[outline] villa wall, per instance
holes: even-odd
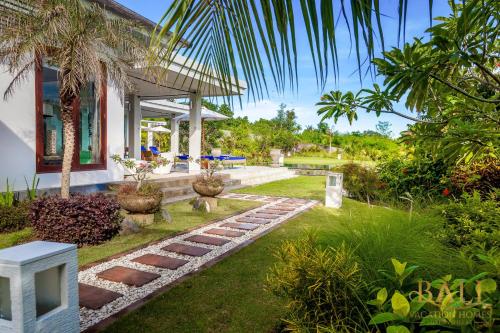
[[[16,87],[14,95],[10,97],[5,101],[3,97],[4,92],[13,77],[5,71],[5,67],[0,65],[0,192],[5,191],[7,177],[17,191],[26,189],[24,177],[30,182],[36,170],[36,141],[35,86],[34,73]],[[123,180],[123,169],[110,160],[109,156],[115,153],[124,153],[124,110],[122,92],[108,85],[107,106],[107,151],[108,155],[107,170],[71,172],[71,186],[78,186],[107,183],[113,181]],[[60,173],[43,173],[37,175],[40,179],[39,189],[44,189],[60,187]]]

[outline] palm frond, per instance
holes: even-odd
[[[238,79],[244,79],[247,83],[250,97],[254,100],[261,99],[268,94],[269,80],[273,81],[275,90],[280,94],[289,88],[293,91],[297,91],[300,65],[297,57],[305,51],[297,49],[297,37],[300,25],[304,27],[319,89],[323,89],[330,75],[337,78],[339,72],[337,51],[336,26],[336,17],[343,17],[356,51],[358,70],[361,78],[361,68],[364,63],[370,63],[375,55],[377,39],[383,51],[385,46],[381,15],[380,0],[356,0],[335,2],[330,0],[301,0],[294,6],[293,0],[215,0],[211,1],[199,0],[175,0],[169,7],[151,36],[150,51],[148,61],[151,66],[161,63],[167,69],[180,54],[193,60],[184,62],[190,72],[202,71],[201,76],[224,88],[226,94],[231,94],[235,88],[238,93],[243,92]],[[398,0],[399,8],[399,35],[405,35],[408,0]],[[366,49],[367,59],[361,59],[362,49]],[[429,13],[432,13],[432,0],[429,0]],[[184,47],[186,39],[190,42],[188,48]]]

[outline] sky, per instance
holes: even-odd
[[[363,88],[371,88],[374,82],[382,84],[384,78],[363,77],[362,82],[358,78],[355,50],[351,48],[348,31],[341,19],[336,29],[338,58],[340,73],[336,81],[333,76],[329,78],[323,92],[319,88],[316,83],[316,78],[307,40],[305,28],[300,24],[296,24],[297,32],[297,49],[305,51],[298,54],[299,84],[297,91],[286,91],[281,95],[270,88],[269,95],[263,100],[255,102],[243,97],[243,108],[235,103],[235,116],[247,116],[251,121],[263,118],[270,119],[276,115],[276,111],[281,103],[287,104],[287,109],[294,109],[297,115],[299,124],[304,128],[309,125],[316,126],[322,118],[316,114],[318,107],[314,105],[319,101],[322,93],[333,90],[350,91],[356,92]],[[327,121],[336,131],[343,132],[374,130],[378,121],[390,121],[393,135],[397,136],[400,132],[405,130],[409,121],[394,115],[384,114],[377,118],[375,114],[360,111],[358,121],[350,125],[346,119],[340,119],[335,125],[332,119]],[[426,38],[425,30],[429,27],[429,9],[427,0],[410,0],[407,16],[406,31],[406,41],[410,41],[415,37],[421,37]],[[398,0],[381,0],[382,22],[386,50],[398,45]],[[171,3],[171,0],[116,0],[120,3],[155,22],[159,20]],[[449,13],[448,0],[434,0],[433,9],[433,17],[440,16],[445,16]],[[404,103],[400,103],[395,107],[399,111],[411,114],[404,106]],[[267,79],[272,80],[271,72],[267,70]],[[381,54],[381,48],[377,47],[376,56]],[[294,0],[294,7],[299,6],[298,0]],[[333,0],[337,7],[340,0]]]

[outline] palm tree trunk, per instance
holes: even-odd
[[[75,136],[75,132],[73,120],[73,106],[74,98],[70,97],[61,96],[62,111],[61,115],[63,126],[63,139],[64,141],[63,148],[64,146],[63,157],[61,179],[61,197],[66,199],[69,198],[70,182],[70,176],[71,170],[74,151]]]

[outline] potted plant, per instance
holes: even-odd
[[[215,160],[214,161],[206,160],[207,162],[206,167],[203,173],[196,178],[192,185],[194,190],[198,194],[203,197],[214,197],[219,194],[224,190],[224,184],[223,180],[221,176],[216,174],[216,171],[219,165],[219,161]]]
[[[121,185],[118,189],[117,196],[117,200],[122,208],[133,214],[150,214],[159,210],[163,195],[159,187],[154,184],[142,182],[157,168],[166,165],[170,162],[165,159],[158,158],[154,161],[139,161],[132,159],[123,159],[117,154],[110,157],[118,164],[131,171],[135,184],[129,184]]]

